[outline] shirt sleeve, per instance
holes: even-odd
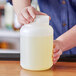
[[[12,4],[12,0],[5,0],[8,2],[11,4]]]

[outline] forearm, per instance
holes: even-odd
[[[31,0],[12,0],[13,2],[13,6],[16,13],[17,14],[24,8],[31,5]]]
[[[65,51],[70,49],[74,47],[76,47],[76,24],[75,26],[70,29],[70,30],[63,34],[61,36],[56,39],[57,40],[61,42],[62,43],[61,46],[62,51]]]

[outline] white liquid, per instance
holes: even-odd
[[[52,54],[53,46],[53,35],[49,36],[44,37],[46,36],[40,37],[21,37],[20,42],[21,42],[20,45],[21,43],[20,47],[21,53],[21,57],[20,58],[21,62],[20,62],[22,67],[25,69],[32,70],[45,70],[50,68],[53,64],[52,58],[53,52]]]

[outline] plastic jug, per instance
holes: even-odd
[[[25,69],[38,71],[42,70],[46,70],[50,68],[51,68],[51,67],[53,64],[52,58],[53,52],[52,53],[53,47],[53,30],[51,26],[49,26],[49,16],[37,15],[35,21],[29,24],[24,25],[20,30],[20,65],[23,66],[21,67]]]

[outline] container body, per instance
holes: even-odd
[[[45,23],[46,24],[42,23],[38,24],[34,23],[29,24],[25,25],[21,28],[20,33],[20,64],[24,69],[33,70],[38,70],[36,71],[40,70],[38,71],[43,70],[45,70],[51,68],[52,64],[53,66],[53,60],[52,62],[53,58],[52,60],[53,51],[52,53],[53,47],[53,31],[52,27]]]

